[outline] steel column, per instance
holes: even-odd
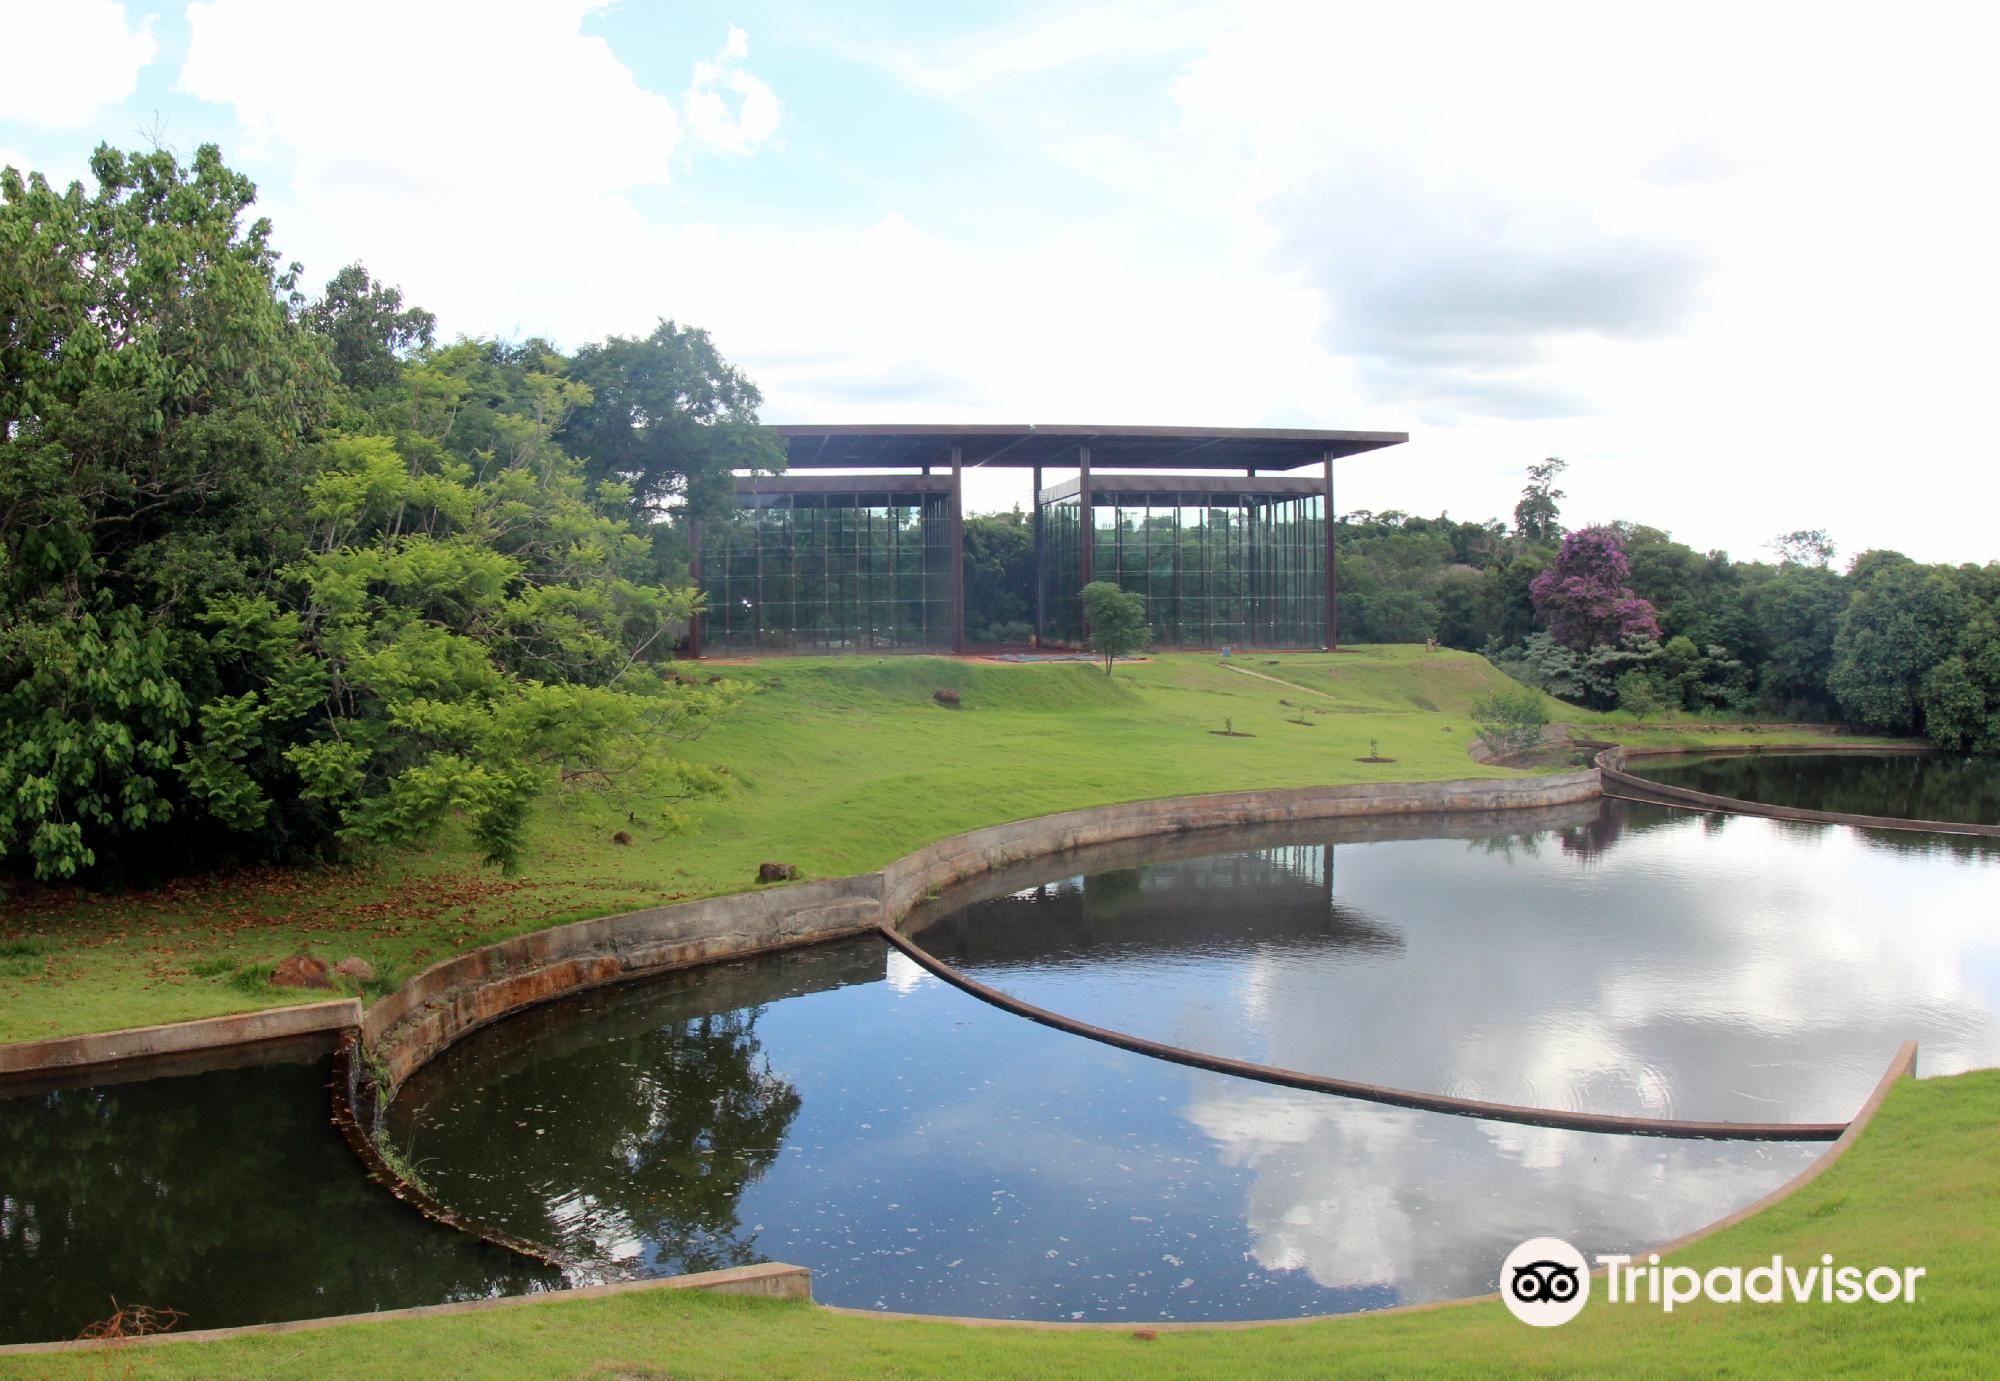
[[[951,584],[953,615],[953,652],[962,654],[965,650],[964,557],[963,538],[962,449],[955,445],[950,452],[952,486],[950,515],[951,531]]]
[[[1087,644],[1089,636],[1088,618],[1081,597],[1081,588],[1093,582],[1094,573],[1094,520],[1089,447],[1084,445],[1078,448],[1079,470],[1079,500],[1081,523],[1079,544],[1080,566],[1079,605],[1079,628],[1082,640]]]
[[[703,571],[701,541],[701,526],[698,519],[690,517],[688,525],[691,581],[698,597],[703,593]],[[691,658],[698,659],[702,657],[702,614],[698,608],[690,615],[689,632],[689,650]]]
[[[1031,503],[1032,518],[1031,537],[1031,566],[1034,585],[1033,600],[1033,640],[1037,648],[1041,645],[1044,635],[1043,544],[1043,511],[1039,496],[1042,488],[1042,467],[1038,464],[1032,468],[1033,485]]]
[[[1334,455],[1330,448],[1324,456],[1324,502],[1323,525],[1324,537],[1326,646],[1329,651],[1338,651],[1338,590],[1334,503],[1333,465]]]

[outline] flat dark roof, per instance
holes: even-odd
[[[1075,465],[1078,447],[1089,446],[1092,470],[1141,467],[1154,470],[1248,469],[1287,470],[1321,463],[1329,453],[1337,458],[1407,442],[1407,433],[1339,430],[1141,426],[1062,426],[1019,424],[842,424],[828,425],[780,424],[771,428],[787,439],[789,469],[890,469],[949,465],[952,447],[959,447],[964,466],[1029,467]]]

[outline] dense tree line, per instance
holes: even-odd
[[[1346,642],[1426,642],[1483,653],[1522,681],[1591,708],[1731,714],[1836,721],[1875,731],[1926,735],[1941,745],[1965,751],[2000,752],[2000,565],[1928,566],[1891,551],[1866,551],[1839,569],[1834,544],[1822,530],[1799,530],[1774,539],[1769,561],[1736,561],[1723,552],[1698,552],[1660,529],[1626,521],[1565,531],[1561,518],[1563,460],[1533,464],[1512,524],[1362,511],[1338,517],[1341,630]],[[1032,631],[1032,537],[1019,510],[967,519],[967,629],[974,642],[1026,642]]]
[[[1921,734],[1956,750],[2000,752],[2000,565],[1923,565],[1892,551],[1865,551],[1839,570],[1826,533],[1802,529],[1774,540],[1772,561],[1736,561],[1723,552],[1698,552],[1661,530],[1628,521],[1564,532],[1558,517],[1560,461],[1534,466],[1514,524],[1355,512],[1339,519],[1342,635],[1356,641],[1407,642],[1435,638],[1445,645],[1484,653],[1524,681],[1592,707],[1744,713],[1841,721],[1867,730]]]
[[[533,798],[561,780],[611,784],[651,815],[715,784],[709,772],[658,749],[708,722],[729,692],[676,676],[665,664],[696,603],[669,511],[720,512],[735,467],[780,467],[783,448],[757,422],[758,394],[700,331],[665,322],[645,339],[613,338],[566,355],[543,341],[435,340],[435,320],[353,264],[309,299],[250,212],[255,188],[206,146],[185,166],[168,152],[95,154],[92,187],[0,172],[0,873],[53,878],[326,853],[345,839],[409,841],[458,814],[494,861],[513,862]]]

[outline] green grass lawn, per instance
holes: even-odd
[[[505,879],[455,836],[418,851],[372,851],[346,867],[242,872],[124,896],[33,889],[0,906],[0,1043],[179,1020],[305,1000],[315,994],[272,988],[265,979],[275,959],[303,949],[332,961],[357,954],[378,969],[370,997],[457,950],[558,923],[751,887],[759,861],[792,862],[809,878],[866,872],[945,834],[1058,810],[1161,796],[1282,786],[1510,775],[1469,760],[1470,704],[1491,687],[1514,685],[1476,655],[1390,646],[1278,657],[1177,654],[1119,666],[1114,677],[1083,663],[1019,665],[919,657],[790,659],[712,668],[754,688],[741,707],[686,751],[729,770],[731,790],[689,808],[681,829],[648,828],[604,795],[575,790],[539,809],[521,873]],[[1632,736],[1630,726],[1550,701],[1552,716]],[[1773,735],[1701,726],[1700,742],[1769,741]],[[934,704],[931,693],[948,687],[962,696],[957,710]],[[1362,763],[1374,747],[1393,763]],[[1647,741],[1681,732],[1647,728]]]
[[[423,1375],[437,1377],[1125,1376],[1478,1375],[1989,1375],[2000,1316],[2000,1159],[1990,1152],[2000,1117],[2000,1070],[1898,1084],[1863,1137],[1831,1171],[1782,1204],[1668,1259],[1697,1268],[1764,1265],[1775,1253],[1804,1266],[1831,1252],[1838,1264],[1926,1267],[1915,1304],[1693,1305],[1667,1315],[1652,1307],[1592,1303],[1566,1327],[1537,1330],[1516,1322],[1498,1303],[1253,1330],[1164,1333],[1148,1342],[1123,1331],[1060,1332],[869,1320],[829,1314],[808,1305],[725,1298],[679,1291],[536,1303],[466,1316],[348,1324],[307,1332],[93,1354],[0,1359],[0,1374],[29,1376],[290,1377]]]

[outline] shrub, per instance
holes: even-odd
[[[1536,691],[1525,687],[1518,690],[1490,692],[1472,705],[1472,713],[1480,741],[1493,753],[1503,756],[1524,752],[1539,743],[1548,719],[1542,695]]]

